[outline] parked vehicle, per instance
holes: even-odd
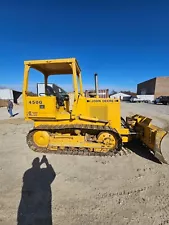
[[[130,100],[130,102],[135,103],[139,103],[143,102],[143,100],[136,97],[131,97]]]
[[[164,105],[165,105],[169,104],[169,96],[160,96],[154,100],[154,104],[159,104],[160,103]]]

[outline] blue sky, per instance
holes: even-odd
[[[102,1],[91,0],[79,1],[41,0],[17,1],[8,0],[0,2],[0,49],[1,57],[0,64],[1,68],[0,75],[0,85],[12,87],[19,90],[22,86],[23,76],[23,60],[56,58],[69,57],[77,57],[82,70],[84,88],[94,87],[93,75],[96,71],[99,75],[99,84],[100,88],[107,88],[118,90],[123,89],[128,89],[135,90],[138,83],[156,76],[164,76],[169,75],[169,68],[168,64],[169,56],[169,1],[165,0],[106,0]],[[70,88],[71,77],[67,78],[59,76],[56,81],[53,78],[49,81],[54,81],[66,88]],[[37,82],[42,80],[40,76],[33,73],[30,79],[31,88]]]

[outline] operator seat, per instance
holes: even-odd
[[[51,86],[47,85],[46,90],[46,95],[49,96],[56,96],[56,98],[58,106],[64,106],[64,101],[63,97],[59,94],[59,92],[58,88],[55,88],[55,91]]]

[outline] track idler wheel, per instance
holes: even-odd
[[[33,130],[29,132],[27,136],[27,143],[30,148],[35,151],[37,151],[38,148],[41,151],[45,149],[46,150],[48,146],[50,138],[50,134],[46,131],[40,130]]]
[[[49,135],[47,131],[38,131],[34,132],[33,136],[33,140],[36,145],[40,147],[47,147],[49,143]]]

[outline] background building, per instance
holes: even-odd
[[[132,96],[121,92],[113,94],[112,95],[111,93],[110,98],[115,99],[119,99],[123,101],[129,101],[131,97]]]
[[[166,77],[157,77],[143,82],[138,84],[137,87],[137,97],[146,100],[153,100],[157,97],[162,96],[169,96],[169,76],[164,76]]]
[[[13,90],[12,89],[8,89],[4,88],[5,89],[0,89],[0,99],[4,100],[8,100],[9,99],[13,101],[13,102],[17,104],[18,102],[19,104],[19,98],[21,101],[22,96],[22,92]]]
[[[99,93],[99,97],[102,98],[108,98],[109,96],[109,89],[100,89],[98,95]],[[85,90],[85,96],[87,97],[91,97],[89,96],[90,92],[95,92],[95,90]]]

